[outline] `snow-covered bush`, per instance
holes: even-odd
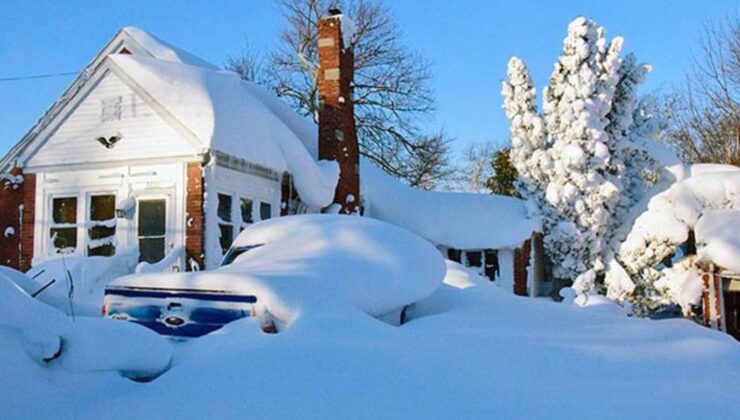
[[[538,114],[535,103],[536,93],[524,62],[515,57],[509,61],[508,80],[503,83],[504,109],[511,122],[512,160],[520,175],[520,192],[540,212],[544,225],[546,251],[552,262],[555,277],[574,281],[574,288],[579,295],[597,292],[597,282],[614,256],[614,251],[620,242],[619,229],[624,223],[630,209],[641,197],[655,177],[655,163],[648,151],[637,142],[637,137],[655,136],[653,117],[638,104],[636,91],[650,67],[636,63],[634,56],[620,57],[623,41],[619,36],[608,43],[603,28],[580,16],[569,24],[562,55],[555,64],[549,86],[544,89],[544,114]]]

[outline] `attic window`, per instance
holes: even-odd
[[[122,97],[120,96],[112,97],[101,100],[101,122],[113,121],[117,121],[121,119],[122,109]]]
[[[123,47],[119,52],[119,54],[124,54],[131,55],[131,53],[127,48]]]

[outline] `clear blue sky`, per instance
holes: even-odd
[[[652,63],[654,68],[644,92],[680,84],[689,64],[689,57],[705,24],[738,13],[738,0],[610,1],[590,1],[400,0],[386,1],[403,30],[403,42],[432,61],[438,109],[430,128],[444,128],[457,139],[454,147],[458,150],[471,141],[507,141],[507,124],[500,107],[499,84],[505,73],[507,59],[516,54],[528,63],[539,89],[545,84],[560,50],[567,23],[578,14],[591,17],[606,28],[608,36],[621,35],[626,38],[626,50],[635,52],[640,60]],[[275,43],[283,21],[272,0],[182,1],[105,0],[89,1],[22,1],[4,0],[0,17],[0,78],[81,70],[121,26],[136,25],[167,41],[217,64],[222,64],[226,57],[240,53],[247,39],[254,48],[267,51]],[[0,83],[0,154],[4,154],[31,126],[74,78],[67,77]]]

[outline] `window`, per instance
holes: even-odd
[[[121,119],[122,109],[122,96],[115,96],[117,97],[106,98],[101,101],[101,122],[113,121],[117,121]]]
[[[448,258],[449,260],[454,261],[460,263],[461,261],[461,251],[458,249],[450,248],[447,250]]]
[[[479,251],[473,251],[471,252],[466,252],[467,261],[467,265],[470,267],[481,267],[482,263],[482,253]]]
[[[488,249],[484,251],[484,259],[485,267],[484,265],[485,275],[493,282],[499,274],[500,275],[499,267],[498,254],[496,250]]]
[[[140,199],[138,213],[138,235],[140,256],[139,261],[144,262],[154,263],[163,259],[165,255],[166,237],[166,208],[167,204],[165,199]]]
[[[261,202],[260,205],[260,220],[266,220],[271,218],[271,204],[263,202]]]
[[[223,255],[227,252],[233,240],[232,206],[232,198],[230,195],[222,194],[218,194],[218,213],[220,236],[220,243]]]
[[[245,224],[249,224],[253,223],[253,201],[248,198],[241,198],[241,212],[242,222]]]
[[[89,239],[88,248],[88,256],[111,256],[115,254],[115,240],[116,228],[115,209],[116,203],[114,194],[91,196],[90,200],[88,234]]]
[[[77,248],[77,197],[59,197],[52,200],[52,222],[49,234],[53,248],[55,253],[59,253],[73,251]]]

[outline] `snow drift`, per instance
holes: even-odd
[[[287,324],[296,319],[304,312],[323,313],[347,310],[342,308],[349,304],[372,316],[382,316],[428,296],[441,284],[445,271],[443,260],[439,252],[428,242],[407,231],[387,223],[367,218],[335,215],[305,215],[278,218],[258,223],[244,230],[234,242],[231,248],[252,248],[239,256],[229,265],[214,271],[126,276],[113,281],[111,286],[170,287],[193,289],[204,288],[257,295],[263,308]]]

